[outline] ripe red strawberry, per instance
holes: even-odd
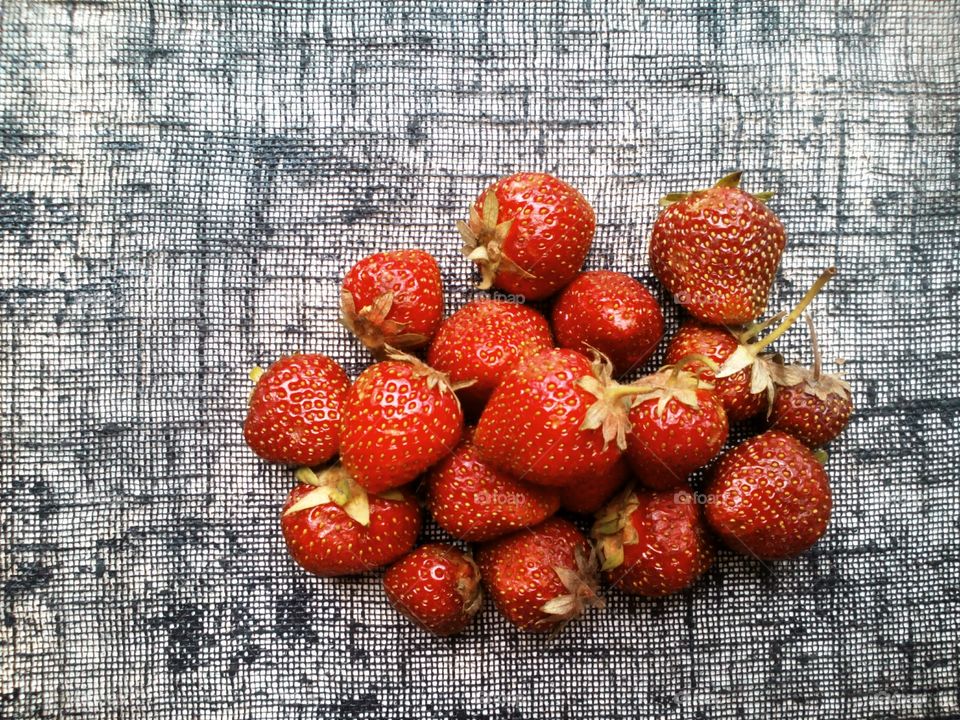
[[[482,601],[479,570],[471,558],[456,548],[443,544],[427,544],[416,549],[388,569],[383,579],[384,589],[390,602],[399,612],[422,628],[439,636],[449,636],[463,631],[480,608]]]
[[[292,465],[314,466],[328,462],[339,451],[339,428],[341,404],[350,384],[347,375],[336,362],[321,354],[299,354],[281,358],[265,371],[255,367],[250,376],[257,383],[250,397],[248,412],[243,429],[245,440],[255,453],[268,461]]]
[[[763,313],[771,286],[786,243],[786,234],[780,219],[764,205],[771,193],[752,195],[739,188],[740,171],[723,177],[714,187],[689,193],[667,195],[659,202],[664,208],[654,223],[649,252],[651,268],[666,288],[691,315],[707,324],[736,325],[750,322]]]
[[[374,364],[364,371],[347,393],[341,411],[341,460],[359,484],[375,493],[408,483],[452,451],[460,439],[463,425],[462,411],[455,394],[456,385],[451,385],[445,375],[436,371],[411,356],[394,352],[389,354],[390,360]]]
[[[447,373],[454,382],[476,380],[474,384],[463,388],[458,393],[467,411],[479,413],[505,373],[519,361],[553,346],[553,340],[547,320],[538,312],[521,304],[494,300],[476,300],[467,304],[442,323],[430,346],[427,358],[428,364],[438,370]]]
[[[559,507],[559,499],[555,491],[516,480],[481,461],[473,444],[474,429],[467,429],[463,439],[452,455],[433,467],[426,479],[428,509],[437,523],[455,538],[471,541],[482,541],[497,538],[521,528],[538,524],[555,513]]]
[[[341,321],[349,329],[372,351],[379,357],[383,354],[385,345],[403,349],[411,349],[426,345],[440,324],[443,312],[443,295],[440,271],[436,261],[431,255],[421,250],[401,250],[374,254],[361,260],[353,266],[344,278],[341,294]]]
[[[617,388],[611,379],[609,363],[592,362],[574,350],[554,349],[542,352],[519,363],[502,381],[483,411],[474,438],[481,458],[495,467],[522,480],[542,485],[563,487],[591,474],[604,473],[615,463],[626,444],[626,401],[614,392]]]
[[[683,323],[667,347],[666,362],[672,365],[691,353],[705,356],[721,367],[718,372],[700,363],[691,364],[691,370],[699,370],[702,379],[714,386],[714,391],[726,410],[729,422],[738,422],[756,416],[772,402],[776,386],[793,384],[797,381],[795,369],[779,362],[774,355],[761,353],[791,326],[822,288],[835,275],[835,268],[828,268],[819,278],[781,324],[761,340],[751,341],[756,335],[782,316],[777,316],[738,332],[711,326],[692,320]]]
[[[625,459],[621,457],[610,469],[603,473],[592,474],[584,478],[580,478],[571,485],[560,489],[560,504],[562,508],[570,512],[591,515],[598,511],[626,482],[629,476],[629,468]]]
[[[730,548],[763,560],[783,559],[799,555],[814,545],[824,533],[829,521],[832,503],[828,477],[822,465],[808,448],[792,436],[776,430],[770,430],[741,444],[723,456],[715,468],[707,487],[706,519],[711,528]]]
[[[531,300],[545,299],[570,282],[580,270],[592,242],[596,223],[593,209],[578,191],[563,181],[544,173],[518,173],[499,180],[481,193],[471,209],[469,222],[458,222],[458,228],[464,240],[463,254],[478,265],[482,274],[481,290],[494,286],[509,293],[520,294]]]
[[[622,375],[646,361],[653,353],[663,336],[664,320],[661,308],[648,290],[636,280],[623,273],[606,271],[583,272],[561,292],[553,308],[552,322],[558,346],[587,353],[591,347],[605,354],[613,363],[615,375]]]
[[[601,512],[593,529],[606,581],[626,592],[653,597],[663,596],[685,589],[694,583],[714,563],[715,551],[704,526],[701,509],[691,492],[684,488],[670,491],[630,491],[610,504]]]
[[[573,524],[563,519],[554,517],[533,528],[523,530],[481,546],[477,558],[484,585],[500,612],[513,624],[523,630],[538,632],[559,631],[569,621],[579,616],[589,607],[603,607],[603,602],[597,593],[596,563],[589,541]]]
[[[685,485],[691,472],[705,465],[719,454],[728,436],[728,422],[722,403],[714,394],[711,386],[683,368],[694,362],[701,364],[709,359],[696,355],[692,355],[637,382],[645,391],[635,397],[628,416],[632,426],[627,436],[626,456],[634,473],[643,484],[654,489],[666,489]]]
[[[302,482],[292,489],[285,504],[281,519],[281,526],[288,550],[293,559],[307,571],[322,576],[333,576],[361,573],[390,563],[413,549],[420,528],[421,516],[415,497],[407,491],[396,490],[382,496],[368,495],[341,466],[337,465],[318,475],[304,467],[297,475]]]
[[[812,320],[807,316],[814,361],[812,369],[800,369],[799,382],[791,386],[778,386],[769,418],[772,427],[792,434],[810,447],[818,447],[835,439],[847,425],[853,410],[850,386],[837,374],[823,374],[821,357]]]

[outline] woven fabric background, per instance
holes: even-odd
[[[15,718],[626,718],[940,718],[960,716],[960,514],[957,487],[960,361],[960,4],[954,1],[811,4],[756,2],[448,2],[424,6],[347,2],[9,2],[0,9],[0,451],[3,617],[0,627],[0,716]],[[292,476],[255,459],[241,440],[249,367],[297,349],[328,352],[355,377],[368,360],[336,322],[339,279],[353,261],[375,250],[420,246],[436,254],[443,268],[449,313],[476,292],[453,225],[487,181],[520,168],[553,171],[583,190],[600,221],[588,267],[626,270],[662,293],[645,266],[646,241],[661,193],[702,186],[737,167],[750,190],[773,189],[790,241],[770,307],[793,304],[822,268],[835,263],[841,272],[814,306],[828,358],[844,357],[859,411],[844,437],[830,448],[836,512],[826,538],[803,559],[764,566],[728,553],[693,591],[656,602],[609,593],[609,608],[571,626],[554,643],[516,633],[489,607],[463,637],[434,640],[398,618],[379,591],[379,576],[324,581],[301,573],[286,556],[276,517]],[[799,327],[779,347],[795,361],[808,361]]]

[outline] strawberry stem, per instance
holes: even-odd
[[[821,377],[822,369],[822,361],[821,354],[819,349],[818,340],[813,321],[812,314],[808,313],[805,317],[809,332],[814,360],[812,369],[814,382],[819,381]]]
[[[766,320],[758,323],[754,323],[745,328],[741,333],[737,334],[738,340],[744,344],[755,337],[761,332],[773,324],[783,319],[786,315],[786,311],[781,311]]]
[[[718,365],[710,358],[702,354],[696,353],[692,353],[685,356],[673,365],[670,376],[671,380],[676,379],[684,368],[695,362],[706,365],[712,372],[716,373],[719,369]]]
[[[813,285],[807,292],[796,307],[788,314],[783,322],[767,336],[749,346],[753,354],[757,355],[784,334],[789,327],[795,322],[820,291],[833,277],[836,273],[836,267],[830,267],[821,274]]]

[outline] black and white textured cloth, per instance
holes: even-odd
[[[940,718],[960,716],[960,515],[958,493],[960,226],[960,5],[955,0],[836,3],[706,2],[439,2],[432,5],[326,2],[8,1],[0,5],[0,452],[3,618],[0,628],[0,716],[14,718],[765,718]],[[844,357],[859,409],[845,436],[830,448],[836,510],[827,536],[806,557],[766,566],[727,553],[695,590],[657,602],[609,593],[609,607],[570,627],[553,642],[516,633],[489,606],[464,636],[440,641],[415,630],[387,605],[375,576],[328,581],[307,576],[287,559],[276,520],[291,474],[257,461],[241,441],[249,367],[297,349],[328,352],[355,377],[368,359],[337,323],[338,282],[351,262],[375,250],[419,246],[434,253],[442,265],[449,313],[477,291],[453,224],[487,181],[521,168],[554,172],[581,189],[597,210],[598,232],[587,267],[626,270],[662,293],[645,266],[646,241],[661,193],[704,185],[738,167],[751,190],[772,189],[790,239],[770,307],[787,307],[830,264],[840,273],[814,305],[828,358]],[[809,361],[802,327],[779,345],[795,361]]]

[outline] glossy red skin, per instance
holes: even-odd
[[[853,411],[851,398],[830,393],[826,401],[804,391],[802,384],[790,387],[778,387],[771,410],[770,421],[771,427],[784,431],[796,437],[810,447],[815,448],[826,444],[837,438],[848,423]]]
[[[538,524],[558,511],[560,502],[556,491],[516,480],[481,461],[472,440],[474,429],[468,429],[459,445],[450,456],[434,466],[426,478],[427,496],[426,504],[435,521],[452,536],[466,541],[484,541],[503,536],[521,528]]]
[[[533,528],[521,530],[503,538],[481,545],[477,555],[477,560],[486,590],[500,612],[513,624],[524,631],[547,632],[556,627],[550,616],[540,610],[545,603],[568,592],[553,568],[560,566],[576,570],[575,550],[579,546],[585,557],[589,556],[590,544],[584,535],[569,521],[555,517]]]
[[[686,320],[668,345],[665,360],[665,364],[675,364],[688,354],[699,353],[711,359],[720,367],[739,347],[739,341],[726,329],[703,324],[695,320]],[[755,416],[768,407],[765,393],[754,394],[750,392],[751,370],[746,368],[726,378],[717,379],[712,371],[703,364],[694,362],[685,368],[692,372],[700,371],[701,379],[714,385],[714,392],[723,405],[730,423],[740,422]]]
[[[340,407],[351,382],[344,371],[333,359],[319,354],[299,354],[281,358],[267,369],[258,380],[251,395],[243,431],[246,442],[257,455],[268,461],[291,465],[314,466],[328,462],[339,450]]]
[[[650,358],[663,336],[664,322],[662,310],[650,292],[637,281],[626,274],[608,271],[583,272],[561,292],[553,308],[552,322],[558,346],[588,354],[590,347],[596,348],[610,358],[616,375],[626,374]]]
[[[653,489],[666,489],[686,486],[690,474],[711,461],[720,453],[728,437],[728,422],[723,406],[711,390],[701,388],[697,393],[698,408],[693,408],[673,398],[666,403],[662,415],[657,412],[658,400],[650,399],[633,406],[628,415],[633,427],[627,436],[628,445],[625,455],[636,477],[646,486]]]
[[[432,338],[442,320],[444,302],[440,270],[436,260],[428,253],[422,250],[401,250],[374,254],[360,260],[348,272],[343,281],[343,288],[352,294],[357,312],[370,304],[386,292],[394,292],[393,304],[387,318],[401,324],[403,333],[423,335],[425,339],[421,344],[407,347],[423,346]]]
[[[494,281],[494,286],[509,293],[522,295],[529,300],[539,300],[548,297],[573,280],[582,266],[592,242],[596,225],[594,211],[581,193],[568,184],[548,174],[523,172],[502,178],[481,193],[473,205],[481,217],[487,191],[493,189],[499,202],[498,223],[513,220],[503,244],[503,253],[520,267],[536,277],[529,278],[501,267]]]
[[[420,627],[439,636],[449,636],[463,631],[469,624],[479,608],[480,576],[478,568],[468,560],[466,554],[451,546],[440,543],[423,545],[401,559],[386,571],[383,582],[385,592],[391,604],[403,615]]]
[[[390,563],[409,552],[414,546],[421,524],[421,513],[414,496],[404,490],[402,501],[387,500],[374,495],[369,495],[370,513],[370,525],[365,528],[351,518],[337,504],[329,503],[281,516],[281,527],[288,550],[292,558],[308,572],[327,577],[362,573]],[[284,512],[314,487],[299,483],[291,491],[284,506]]]
[[[707,502],[705,507],[707,523],[728,547],[744,554],[764,560],[777,560],[796,556],[811,548],[826,530],[830,517],[832,498],[827,473],[810,450],[794,437],[775,429],[748,440],[723,456],[716,467],[706,488]]]
[[[713,565],[716,554],[703,521],[701,509],[690,490],[677,489],[668,491],[641,490],[636,493],[640,505],[629,516],[629,522],[637,532],[638,543],[624,544],[624,563],[604,574],[605,581],[626,592],[651,597],[660,597],[680,591],[690,586]]]
[[[560,490],[560,506],[567,511],[587,515],[591,515],[598,511],[626,482],[630,476],[629,468],[625,459],[621,457],[611,468],[604,473],[594,474],[579,479],[571,485]]]
[[[533,309],[517,303],[494,300],[475,300],[467,304],[442,323],[429,348],[427,361],[430,366],[448,374],[453,382],[476,380],[474,384],[457,391],[468,412],[479,413],[506,372],[513,368],[519,361],[539,352],[553,347],[553,339],[549,325],[544,317]]]
[[[573,350],[555,349],[542,352],[518,364],[502,381],[483,411],[474,438],[480,457],[498,469],[526,482],[555,487],[565,487],[590,474],[606,472],[621,455],[613,441],[605,448],[601,429],[579,430],[588,409],[596,400],[595,396],[578,385],[578,379],[593,373],[588,359]]]
[[[454,392],[441,390],[440,385],[428,389],[426,377],[417,376],[412,364],[399,361],[386,361],[367,367],[347,393],[342,407],[341,428],[341,462],[356,481],[370,492],[377,493],[408,483],[452,451],[460,440],[463,426],[463,415]]]
[[[691,315],[704,322],[717,325],[736,325],[748,323],[764,313],[769,292],[786,243],[786,233],[779,219],[764,203],[740,189],[715,187],[691,195],[661,211],[653,226],[649,253],[651,269],[664,286]]]

